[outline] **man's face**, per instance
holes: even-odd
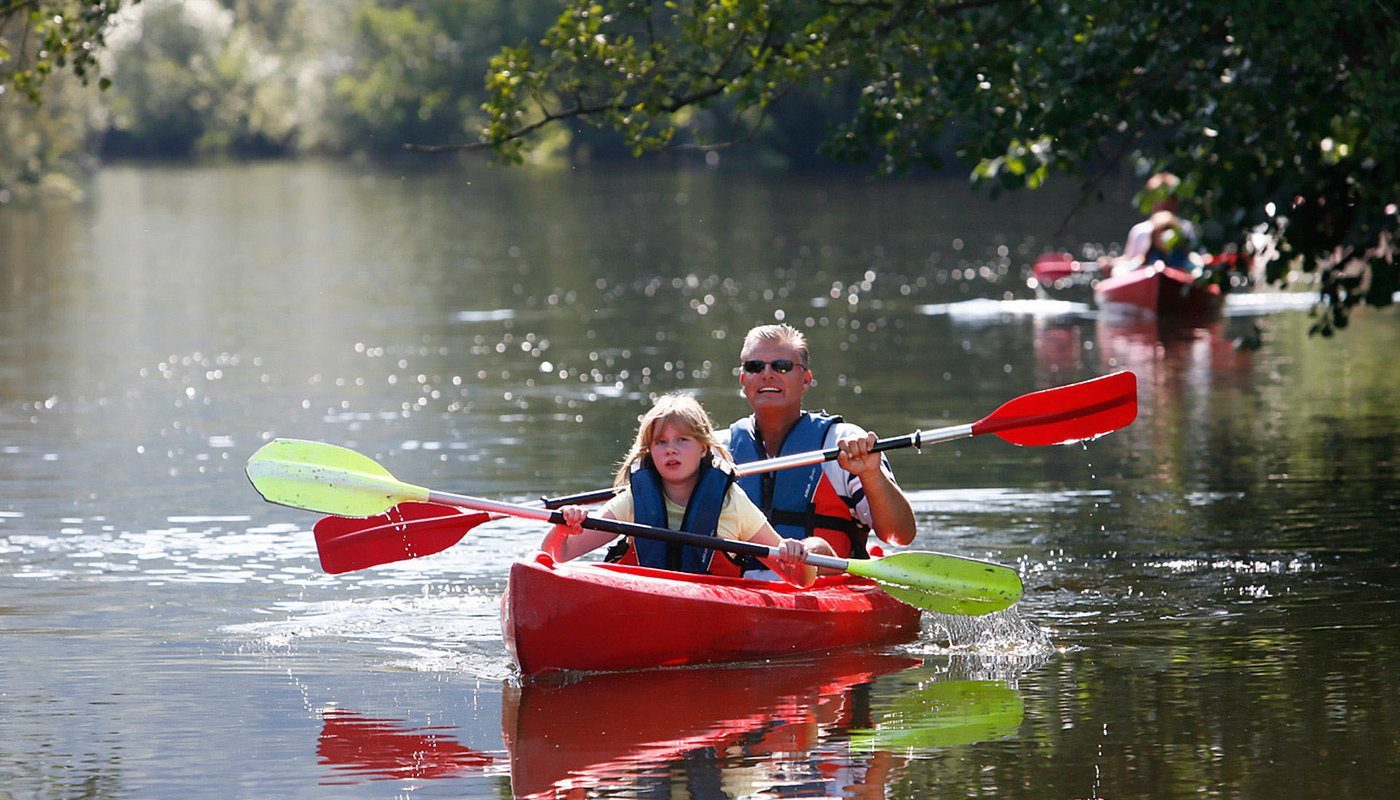
[[[758,361],[765,362],[758,372],[750,372],[748,368],[741,367],[740,380],[742,391],[751,408],[756,411],[778,409],[800,409],[803,395],[811,384],[812,376],[810,371],[803,367],[800,354],[796,348],[784,343],[761,340],[744,349],[741,354],[741,364]],[[780,362],[791,362],[792,368],[783,374],[773,363],[778,361],[780,366],[786,366]]]

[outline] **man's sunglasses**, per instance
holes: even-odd
[[[785,374],[793,370],[797,365],[793,360],[787,359],[779,359],[771,361],[766,361],[755,359],[743,361],[741,365],[744,371],[751,374],[757,374],[762,373],[765,367],[771,366],[774,371],[779,374]]]

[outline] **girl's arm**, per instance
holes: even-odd
[[[779,548],[779,555],[775,558],[763,558],[759,560],[790,584],[803,588],[811,586],[817,577],[817,568],[802,562],[807,549],[801,540],[783,538],[766,522],[748,541],[766,546]]]
[[[582,528],[581,524],[588,511],[582,506],[573,505],[560,508],[560,513],[565,517],[565,524],[555,526],[547,533],[540,546],[541,550],[559,562],[572,560],[612,541],[617,535],[608,532]],[[611,512],[606,509],[596,516],[610,520],[614,518]]]

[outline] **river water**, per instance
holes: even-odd
[[[873,182],[857,177],[453,169],[408,173],[313,163],[212,167],[108,167],[79,205],[0,206],[0,798],[369,797],[1379,797],[1400,781],[1400,605],[1396,602],[1400,328],[1394,311],[1363,310],[1336,340],[1308,339],[1310,319],[1295,295],[1234,295],[1218,323],[1187,329],[1097,319],[1089,307],[1036,299],[1024,282],[1035,253],[1072,243],[1113,241],[1133,220],[1124,203],[1092,209],[1051,239],[1075,197],[1064,189],[989,201],[954,180]],[[242,474],[248,455],[275,435],[317,439],[359,449],[412,483],[512,501],[603,486],[653,392],[694,390],[721,424],[743,413],[734,368],[743,331],[777,318],[810,330],[817,384],[808,398],[886,436],[976,420],[1018,394],[1129,368],[1139,376],[1140,416],[1131,427],[1085,445],[1021,449],[988,436],[890,455],[922,525],[917,546],[1017,565],[1028,589],[1018,608],[980,621],[928,617],[918,642],[885,650],[718,669],[643,672],[521,685],[502,644],[496,610],[509,563],[529,553],[540,531],[524,521],[491,522],[440,555],[333,577],[319,570],[308,513],[262,503]]]

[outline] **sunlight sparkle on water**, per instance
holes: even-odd
[[[1188,573],[1210,571],[1221,571],[1244,574],[1294,574],[1315,571],[1318,565],[1295,558],[1286,561],[1278,560],[1211,559],[1180,559],[1156,562],[1146,562],[1144,566],[1159,568],[1176,573]]]

